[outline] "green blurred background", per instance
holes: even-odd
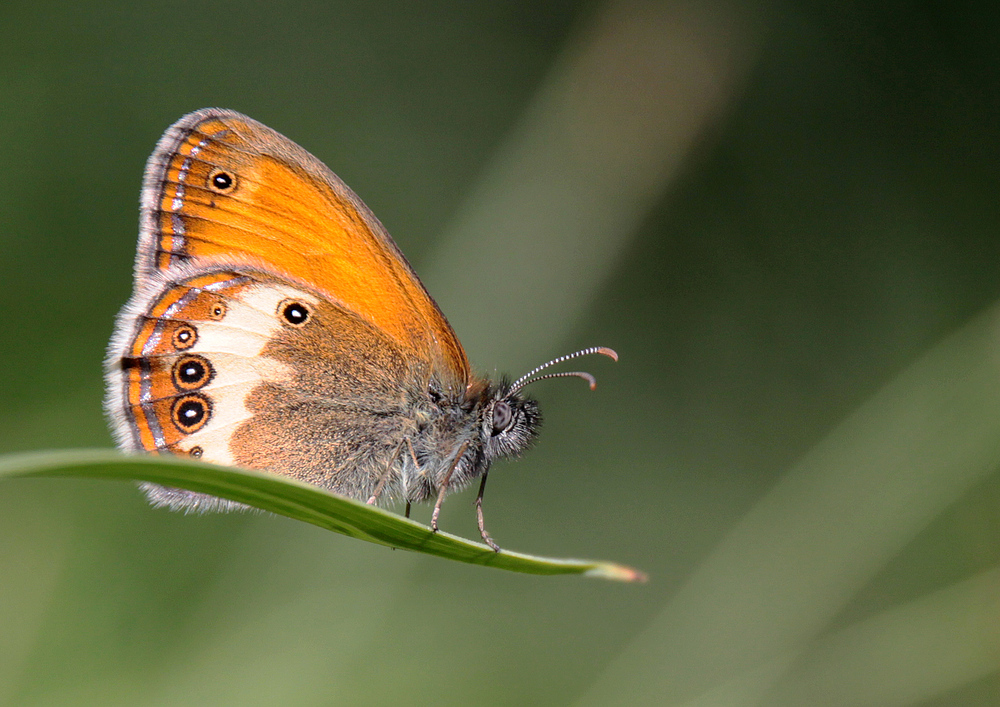
[[[101,361],[115,314],[130,292],[141,168],[161,132],[185,112],[210,105],[239,109],[285,134],[331,165],[385,223],[455,327],[479,371],[519,373],[549,357],[595,343],[617,348],[622,362],[587,361],[600,386],[553,380],[534,387],[548,420],[540,444],[523,461],[496,467],[485,503],[491,530],[504,547],[541,554],[613,559],[648,570],[647,586],[515,575],[367,545],[276,516],[186,516],[150,509],[131,485],[81,480],[10,481],[0,484],[0,705],[610,705],[995,705],[1000,703],[1000,290],[1000,54],[998,13],[991,3],[468,2],[38,3],[7,0],[0,11],[0,397],[0,451],[111,446],[101,410]],[[474,538],[473,489],[448,500],[443,527]]]

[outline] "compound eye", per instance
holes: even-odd
[[[507,402],[501,401],[496,403],[493,409],[493,425],[492,434],[496,435],[504,431],[509,428],[513,420],[513,410]]]

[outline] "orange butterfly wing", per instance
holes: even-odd
[[[470,383],[470,366],[458,338],[388,233],[360,199],[324,164],[281,134],[237,112],[206,108],[183,117],[166,131],[147,164],[142,193],[142,218],[135,274],[137,291],[152,273],[186,261],[198,265],[248,263],[301,281],[379,328],[403,347],[429,363],[443,385],[454,393],[462,393]]]

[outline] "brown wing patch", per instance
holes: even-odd
[[[426,363],[412,360],[388,335],[338,306],[320,300],[303,326],[285,325],[268,343],[261,355],[278,361],[294,373],[286,382],[267,382],[255,388],[246,402],[252,416],[234,432],[232,447],[234,458],[239,465],[281,473],[356,498],[367,498],[404,437],[414,433],[413,413],[427,397],[423,385]]]

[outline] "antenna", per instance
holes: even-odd
[[[586,380],[592,391],[596,386],[596,380],[590,373],[577,371],[569,372],[551,373],[540,376],[534,377],[543,370],[557,364],[586,355],[599,354],[606,356],[618,362],[618,355],[614,350],[607,347],[592,347],[555,358],[537,367],[514,382],[506,395],[511,396],[528,385],[541,380],[560,377],[578,377]]]

